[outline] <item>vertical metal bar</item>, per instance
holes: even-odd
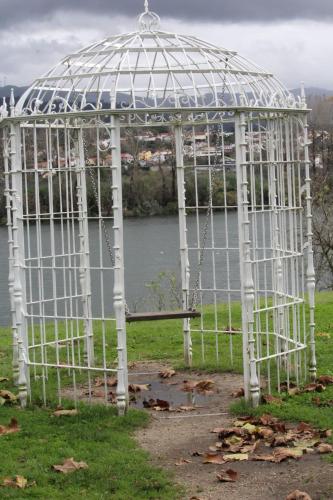
[[[307,231],[307,266],[306,277],[308,294],[310,318],[309,327],[309,344],[310,350],[309,371],[312,379],[316,379],[317,367],[316,357],[315,338],[315,275],[313,249],[312,215],[311,179],[310,176],[310,167],[308,135],[308,128],[307,115],[305,114],[303,118],[304,130],[304,153],[305,171],[306,177],[305,181],[306,189],[306,209]]]
[[[182,294],[182,300],[183,310],[187,310],[189,306],[189,292],[190,274],[188,250],[187,237],[186,210],[186,193],[184,169],[183,147],[182,130],[182,125],[175,125],[175,132],[176,160],[177,175],[178,195],[179,227],[180,248],[181,268]],[[192,366],[192,342],[190,328],[190,320],[186,318],[183,322],[184,346],[184,361],[187,366]]]
[[[3,129],[3,157],[4,161],[5,183],[6,210],[7,216],[8,240],[8,254],[9,256],[8,261],[9,267],[8,282],[10,301],[11,319],[13,355],[12,360],[13,380],[15,385],[18,385],[19,373],[19,362],[17,328],[16,322],[14,296],[14,283],[15,279],[14,272],[13,238],[12,217],[12,192],[11,187],[12,181],[9,169],[9,144],[8,129]]]
[[[246,152],[247,148],[246,139],[246,118],[244,113],[239,113],[235,119],[236,149],[237,194],[238,200],[238,217],[241,282],[242,312],[243,338],[243,356],[244,388],[245,396],[247,400],[251,399],[251,403],[256,407],[259,403],[259,383],[257,373],[255,354],[254,321],[254,284],[253,280],[252,269],[249,227],[248,204],[248,190],[247,171]]]
[[[19,397],[22,408],[26,406],[29,387],[29,368],[27,363],[28,357],[28,342],[25,317],[26,306],[25,287],[24,264],[25,253],[24,248],[23,202],[22,176],[21,159],[21,139],[20,126],[11,124],[10,135],[10,157],[12,177],[13,215],[12,236],[13,234],[13,257],[14,283],[13,292],[15,308],[15,314],[17,330],[18,345],[19,377],[18,381],[19,389]]]
[[[119,414],[124,415],[128,407],[128,376],[127,353],[126,325],[125,316],[125,292],[124,269],[124,250],[123,227],[122,188],[121,153],[120,130],[120,124],[118,116],[111,116],[111,137],[113,150],[112,155],[112,176],[113,204],[114,224],[113,228],[114,232],[114,257],[115,261],[114,274],[114,295],[113,295],[117,334],[118,366],[117,405]]]

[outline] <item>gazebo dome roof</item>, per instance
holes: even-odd
[[[294,108],[302,106],[301,101],[296,101],[293,95],[272,75],[234,52],[193,37],[161,31],[159,27],[159,17],[150,11],[146,1],[146,10],[139,18],[139,30],[131,33],[109,37],[66,57],[42,77],[37,79],[22,97],[16,106],[16,115],[25,114],[67,112],[94,109],[124,108],[138,110],[197,108],[203,109],[244,107],[257,108]]]

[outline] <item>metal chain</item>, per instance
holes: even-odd
[[[200,250],[199,262],[198,263],[195,283],[194,285],[192,297],[189,306],[190,310],[196,310],[198,303],[198,297],[200,285],[200,280],[202,268],[204,260],[204,250],[205,252],[208,236],[209,222],[213,209],[214,184],[215,182],[217,171],[219,146],[222,153],[223,141],[222,137],[223,133],[223,128],[221,123],[218,128],[218,136],[220,140],[218,144],[216,140],[214,160],[211,171],[211,178],[209,194],[208,206],[206,215],[206,219],[203,232],[202,243]],[[222,93],[222,100],[225,94],[226,88],[226,71],[228,67],[229,58],[226,58],[225,63],[225,69],[223,86]]]
[[[102,216],[100,218],[103,231],[105,240],[110,258],[111,264],[114,268],[115,264],[115,258],[112,250],[112,246],[109,234],[104,220]],[[92,168],[88,165],[86,161],[85,162],[90,178],[97,207],[99,206],[99,200],[98,191],[96,183],[96,179]],[[89,159],[88,148],[85,140],[83,137],[83,142],[84,152],[85,158]],[[125,300],[124,304],[125,310],[125,314],[128,315],[130,314],[130,310]]]
[[[112,266],[116,265],[115,264],[115,259],[113,254],[112,247],[109,234],[104,220],[102,216],[100,219],[106,243]],[[88,166],[86,161],[85,160],[85,164],[88,170],[89,175],[90,177],[94,195],[97,207],[98,209],[99,203],[99,199],[95,176],[93,171],[91,167],[89,165]],[[85,158],[89,158],[87,145],[85,140],[83,137],[83,144],[84,148]]]
[[[208,205],[203,233],[202,242],[200,249],[200,253],[199,260],[197,268],[196,279],[194,286],[192,297],[190,301],[190,310],[195,310],[198,304],[198,296],[200,284],[200,280],[202,268],[204,260],[204,253],[206,248],[208,236],[209,222],[213,209],[214,184],[216,178],[218,162],[218,157],[219,145],[222,152],[222,147],[223,143],[222,138],[222,125],[219,125],[218,133],[220,141],[219,144],[216,141],[214,160],[211,171],[211,175],[210,184]]]

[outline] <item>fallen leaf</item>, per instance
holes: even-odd
[[[309,432],[310,433],[314,433],[314,430],[312,426],[311,425],[304,422],[301,422],[297,425],[296,430],[299,433]]]
[[[168,369],[164,371],[161,371],[159,374],[159,375],[161,378],[166,379],[173,377],[176,373],[176,371],[172,369]]]
[[[316,446],[316,449],[320,454],[331,453],[333,452],[333,446],[327,443],[321,443]]]
[[[225,462],[224,458],[221,454],[211,453],[206,453],[204,456],[204,458],[203,463],[206,464],[206,463],[213,464],[222,464]]]
[[[242,437],[234,435],[230,435],[232,436],[225,438],[224,442],[229,446],[235,445],[238,444],[243,444],[244,441]]]
[[[321,438],[331,437],[332,435],[332,429],[324,429],[326,430],[321,430],[319,433]]]
[[[325,375],[321,375],[317,380],[317,381],[319,384],[328,385],[332,385],[333,383],[333,376]]]
[[[55,410],[57,411],[53,412],[53,415],[57,417],[66,416],[74,416],[78,415],[78,410],[74,409],[70,410]]]
[[[187,412],[196,410],[196,407],[192,406],[181,406],[177,408],[176,411],[181,412]]]
[[[184,381],[184,386],[183,384],[182,390],[186,392],[191,392],[195,390],[200,393],[207,393],[212,391],[214,385],[215,385],[214,381],[210,380],[202,380],[200,381]]]
[[[245,395],[244,390],[244,388],[240,388],[240,389],[230,394],[234,398],[239,398],[244,396]]]
[[[220,472],[221,473],[217,474],[217,479],[221,482],[235,482],[238,478],[238,472],[235,471],[231,469],[228,469],[228,470]]]
[[[329,333],[319,332],[320,333],[316,333],[316,335],[317,337],[330,338],[330,334]]]
[[[9,381],[9,378],[5,377],[0,377],[0,383],[7,381]]]
[[[301,394],[301,392],[300,388],[296,387],[292,388],[291,387],[288,391],[288,393],[290,396],[294,396],[300,394]]]
[[[310,496],[305,492],[303,492],[299,490],[296,490],[292,492],[286,497],[286,500],[312,500]]]
[[[177,462],[174,464],[177,466],[181,466],[187,464],[192,463],[191,460],[185,459],[181,458],[183,459],[181,459]]]
[[[236,453],[232,454],[227,454],[223,456],[224,462],[225,462],[244,461],[249,459],[248,453]]]
[[[0,435],[5,435],[17,432],[20,430],[18,426],[18,423],[16,419],[14,418],[12,418],[8,427],[0,425]]]
[[[148,384],[130,384],[128,387],[129,392],[133,392],[134,393],[144,391],[149,391],[150,389],[150,385]]]
[[[273,396],[269,394],[267,394],[262,396],[262,400],[264,403],[271,404],[281,405],[283,402],[281,398]]]
[[[274,424],[278,421],[278,419],[269,414],[264,414],[260,417],[260,421],[263,425],[268,426]]]
[[[276,448],[273,453],[275,460],[275,462],[279,463],[289,458],[296,459],[300,458],[303,454],[303,451],[301,450],[289,448]]]
[[[16,479],[9,478],[5,478],[3,481],[3,486],[7,487],[11,487],[15,488],[24,489],[27,487],[28,487],[28,480],[22,476],[18,475],[14,478]]]
[[[143,401],[143,404],[144,408],[156,410],[154,411],[169,411],[170,407],[170,403],[166,401],[158,399],[149,399],[148,401],[146,400]]]
[[[246,431],[247,433],[251,435],[256,433],[258,431],[258,427],[257,427],[254,425],[249,423],[245,423],[247,424],[243,425],[242,429]]]
[[[101,387],[106,385],[109,387],[113,387],[117,386],[117,378],[115,377],[108,377],[105,379],[106,378],[97,377],[94,382],[95,387]]]
[[[83,469],[87,469],[88,465],[84,462],[77,462],[72,458],[71,458],[64,460],[64,461],[62,465],[53,465],[52,467],[55,471],[60,472],[66,474],[71,473],[77,470]]]
[[[5,399],[7,403],[8,402],[16,402],[17,398],[18,397],[11,392],[7,390],[0,390],[0,397]]]
[[[258,436],[263,438],[265,439],[269,439],[274,435],[274,431],[272,429],[265,427],[259,427],[257,432]]]
[[[324,385],[319,383],[311,383],[304,387],[303,391],[306,392],[322,392],[326,389]]]

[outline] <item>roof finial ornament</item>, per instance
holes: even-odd
[[[139,28],[141,32],[150,31],[158,31],[160,27],[160,20],[159,16],[155,13],[149,10],[149,0],[145,0],[144,3],[145,12],[140,15],[138,20],[139,26]]]

